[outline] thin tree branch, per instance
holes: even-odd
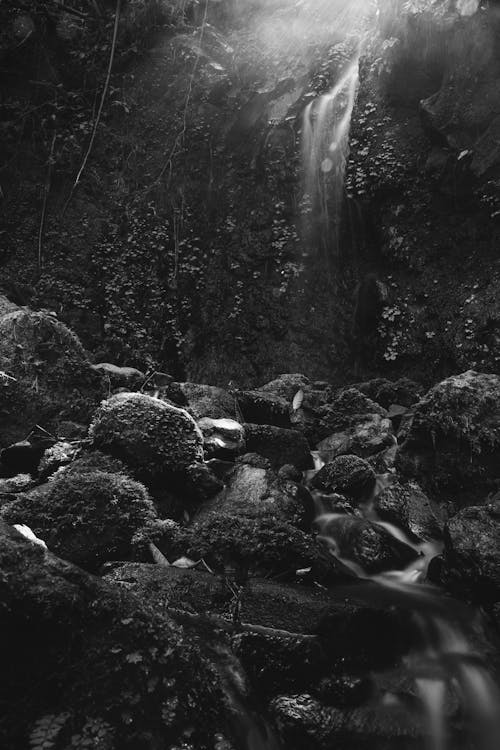
[[[75,190],[78,185],[87,163],[95,140],[97,130],[103,110],[105,100],[109,86],[115,53],[118,29],[121,5],[121,0],[117,0],[115,14],[112,43],[106,79],[105,82],[97,115],[94,124],[89,144],[83,160],[62,212],[63,217],[71,200]]]
[[[41,217],[38,236],[38,245],[37,262],[38,274],[40,275],[42,271],[43,261],[43,236],[45,227],[48,196],[50,191],[53,162],[53,157],[56,138],[56,132],[54,132],[52,139],[50,151],[47,168],[46,179],[45,183]]]

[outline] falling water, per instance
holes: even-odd
[[[332,228],[338,239],[338,225],[342,201],[345,169],[349,150],[349,131],[357,91],[359,62],[359,49],[329,92],[319,96],[306,106],[303,116],[302,141],[302,154],[304,169],[304,178],[305,200],[309,205],[312,215],[319,218],[324,229]]]
[[[421,582],[431,559],[441,551],[442,543],[432,540],[423,540],[416,543],[395,525],[380,521],[373,506],[373,499],[359,508],[365,517],[383,527],[397,539],[414,547],[420,556],[408,568],[369,576],[357,562],[339,556],[333,521],[343,514],[331,511],[331,502],[324,494],[315,497],[317,514],[316,523],[320,536],[331,552],[368,585],[367,595],[374,596],[373,585],[379,585],[379,599],[410,609],[420,642],[407,657],[406,664],[413,675],[425,722],[425,732],[428,750],[454,750],[454,745],[450,743],[446,707],[449,695],[453,693],[460,702],[461,711],[466,723],[464,727],[474,750],[497,750],[500,739],[500,692],[479,653],[473,648],[466,634],[471,624],[471,613],[463,614],[464,608],[457,615],[457,605],[436,588]],[[317,452],[312,454],[316,471],[321,467],[322,461]]]

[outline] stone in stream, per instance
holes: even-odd
[[[142,746],[158,747],[167,742],[170,747],[182,746],[187,731],[195,747],[213,747],[213,736],[223,728],[223,695],[215,670],[207,666],[193,640],[187,639],[171,618],[118,586],[88,574],[31,542],[0,520],[0,570],[2,589],[0,660],[2,664],[2,720],[0,724],[0,746],[10,749],[45,746],[48,736],[52,750],[62,750],[70,745],[135,750]]]
[[[214,420],[221,420],[225,419],[238,420],[235,398],[227,391],[219,387],[203,384],[188,382],[173,382],[168,387],[165,395],[175,403],[187,409],[197,421],[206,418]]]
[[[121,460],[143,481],[153,484],[163,481],[165,477],[179,474],[192,463],[203,460],[203,436],[195,421],[185,410],[169,405],[158,399],[138,393],[126,393],[116,395],[104,402],[96,413],[89,431],[89,437],[94,447]]]
[[[500,505],[498,501],[487,505],[463,509],[447,522],[444,529],[444,539],[445,545],[442,558],[437,558],[429,569],[429,576],[462,598],[489,605],[500,600]]]
[[[401,446],[396,458],[396,464],[400,473],[417,479],[424,489],[432,491],[439,500],[450,499],[464,506],[481,502],[488,490],[495,488],[495,483],[500,477],[500,379],[499,375],[480,373],[470,370],[459,375],[451,376],[432,388],[415,406],[413,415],[402,436]]]
[[[423,391],[423,387],[419,384],[407,378],[401,378],[395,381],[391,381],[385,378],[378,378],[360,383],[356,383],[354,387],[384,408],[389,410],[392,404],[398,404],[407,408],[417,402],[422,395]]]
[[[374,507],[381,520],[389,522],[396,525],[415,537],[422,539],[440,539],[444,522],[438,508],[433,505],[428,497],[414,480],[400,482],[396,480],[392,482],[374,498]]]
[[[398,539],[381,526],[365,519],[346,514],[332,514],[320,522],[320,532],[322,536],[332,541],[335,549],[340,558],[352,561],[361,567],[365,573],[374,574],[386,571],[404,568],[417,558],[418,554],[413,548]]]
[[[341,494],[357,503],[368,500],[371,496],[375,488],[376,478],[375,472],[365,460],[355,455],[342,455],[335,458],[320,469],[314,477],[311,483],[312,487],[323,492]]]

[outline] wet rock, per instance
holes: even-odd
[[[245,428],[238,422],[232,419],[226,418],[213,419],[208,417],[204,417],[198,421],[198,426],[203,434],[204,442],[204,452],[207,459],[214,458],[218,458],[223,460],[230,459],[245,451],[246,446],[245,437]]]
[[[46,543],[50,550],[64,558],[89,570],[95,570],[107,560],[128,558],[132,550],[132,539],[135,533],[146,527],[153,527],[157,519],[153,504],[143,486],[123,476],[97,471],[91,473],[63,476],[17,497],[14,501],[3,506],[0,516],[10,524],[26,524]]]
[[[274,394],[262,391],[237,391],[235,395],[237,399],[238,406],[245,422],[253,424],[272,425],[285,428],[290,428],[290,407],[289,402],[282,397]]]
[[[12,494],[23,491],[29,488],[33,482],[33,480],[30,474],[19,474],[10,478],[0,479],[0,495],[7,494]]]
[[[375,487],[375,472],[365,460],[357,456],[351,455],[341,455],[321,468],[310,483],[314,488],[324,492],[338,493],[344,495],[356,502],[362,502],[370,497]]]
[[[459,596],[468,598],[473,601],[488,604],[500,601],[500,506],[498,502],[484,506],[465,508],[448,521],[444,529],[444,538],[445,544],[442,560],[434,569],[432,576],[433,580],[437,580]]]
[[[316,445],[320,456],[325,462],[331,461],[337,456],[344,454],[353,454],[365,458],[378,453],[395,444],[391,421],[376,414],[369,414],[365,419],[361,419],[354,425],[331,435]]]
[[[470,504],[482,498],[500,477],[500,379],[497,375],[478,373],[471,370],[448,378],[432,388],[414,408],[414,413],[402,437],[401,447],[396,457],[396,465],[401,473],[417,479],[424,488],[435,492],[440,498],[457,500],[461,504]]]
[[[146,736],[151,747],[166,741],[173,746],[180,746],[188,729],[196,746],[212,746],[222,701],[216,674],[207,670],[192,644],[185,641],[182,632],[170,619],[129,594],[126,590],[89,575],[30,542],[12,528],[0,521],[0,568],[2,576],[2,605],[0,611],[2,678],[2,721],[0,725],[0,741],[3,748],[23,748],[50,735],[53,750],[62,750],[72,743],[134,750],[142,745]],[[33,690],[33,685],[43,685],[43,690]],[[20,699],[23,703],[22,716],[19,712]]]
[[[200,509],[197,515],[198,519],[212,512],[238,514],[250,518],[258,518],[269,516],[303,528],[309,528],[312,512],[312,498],[306,488],[291,481],[277,476],[274,471],[247,464],[237,464],[226,480],[226,486],[223,491]]]
[[[384,571],[404,568],[418,556],[415,550],[398,539],[381,526],[364,519],[350,515],[338,514],[332,514],[331,518],[327,516],[322,522],[320,529],[322,537],[328,540],[341,558],[352,561],[361,567],[362,571],[373,574],[379,573]]]
[[[269,459],[273,468],[278,469],[285,464],[291,464],[302,470],[312,468],[312,460],[309,445],[304,436],[298,431],[267,425],[244,424],[247,451],[257,453]]]
[[[441,538],[443,523],[439,510],[435,508],[428,497],[415,481],[404,482],[394,481],[374,498],[374,507],[381,519],[396,525],[415,537],[426,540]]]
[[[193,418],[185,411],[143,394],[120,394],[104,402],[96,414],[90,428],[89,435],[94,447],[122,460],[133,470],[137,477],[149,482],[157,482],[167,475],[180,472],[193,462],[203,460],[203,437]]]

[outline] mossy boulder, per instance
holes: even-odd
[[[74,333],[52,315],[21,308],[0,317],[0,370],[15,378],[18,383],[9,414],[8,402],[0,394],[0,407],[4,412],[3,429],[7,437],[0,438],[4,445],[26,435],[30,427],[37,423],[53,425],[56,418],[70,418],[87,422],[95,407],[104,394],[102,377],[94,371],[80,342]]]
[[[313,535],[305,532],[282,520],[266,516],[259,518],[246,517],[226,512],[211,511],[185,528],[172,526],[156,544],[171,562],[184,555],[195,560],[202,558],[217,572],[232,570],[238,580],[245,581],[249,575],[279,576],[281,580],[296,580],[297,570],[307,570],[310,578],[323,583],[345,582],[351,578],[346,570]]]
[[[255,452],[269,459],[273,468],[277,469],[286,464],[291,464],[303,470],[313,467],[309,444],[306,439],[299,431],[282,428],[271,425],[244,424],[247,452]]]
[[[106,561],[131,558],[133,534],[148,528],[153,528],[157,520],[156,512],[145,488],[140,484],[124,476],[101,471],[95,471],[86,473],[64,475],[27,493],[20,494],[14,501],[3,506],[0,516],[10,524],[26,524],[46,543],[50,550],[61,557],[90,570],[95,570]]]
[[[89,434],[94,447],[121,460],[130,467],[138,478],[148,483],[156,483],[168,476],[181,473],[189,465],[203,459],[203,436],[194,420],[186,411],[149,396],[136,393],[132,394],[124,393],[113,397],[103,403],[94,418]]]
[[[500,478],[500,376],[492,374],[479,373],[471,370],[448,378],[429,390],[414,408],[414,414],[404,432],[401,447],[396,458],[396,464],[400,472],[419,480],[425,489],[433,491],[440,498],[448,498],[463,504],[481,502],[489,489],[493,488]]]
[[[157,747],[182,747],[188,734],[191,747],[212,748],[220,717],[222,697],[217,676],[170,618],[140,601],[123,587],[105,582],[60,559],[27,540],[13,528],[0,521],[0,570],[2,585],[0,661],[2,666],[0,745],[11,750],[49,746],[43,741],[49,739],[52,750],[64,750],[69,747],[97,747],[109,750],[136,750]]]
[[[374,470],[365,460],[355,455],[341,455],[324,465],[314,477],[311,483],[314,489],[327,493],[339,493],[356,502],[360,502],[369,498],[375,487],[376,477]]]

